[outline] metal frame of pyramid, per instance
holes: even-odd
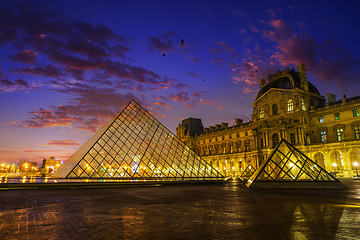
[[[160,180],[164,181],[189,180],[224,180],[225,177],[199,156],[148,112],[132,99],[129,104],[111,121],[94,135],[55,172],[52,177],[72,179],[107,179],[138,180]]]
[[[245,169],[240,175],[240,177],[239,175],[240,179],[245,180],[243,179],[248,179],[256,172],[256,168],[254,168],[251,164],[250,162]]]
[[[348,188],[337,179],[291,144],[284,139],[282,139],[266,160],[261,165],[253,175],[246,183],[247,186],[253,188],[342,188]]]

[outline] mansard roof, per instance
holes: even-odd
[[[271,89],[273,88],[280,89],[302,89],[301,86],[300,82],[299,73],[294,71],[294,69],[291,70],[287,69],[285,70],[269,76],[269,79],[267,83],[262,86],[257,95],[256,99],[258,99]],[[312,83],[308,82],[308,86],[309,92],[314,93],[312,94],[320,95],[320,93],[318,90]]]

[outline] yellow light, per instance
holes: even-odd
[[[358,168],[359,164],[358,162],[354,162],[353,164],[356,168],[357,166]]]
[[[2,167],[6,165],[4,163],[0,165],[2,166]]]

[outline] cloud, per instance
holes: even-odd
[[[79,145],[81,145],[78,142],[73,140],[68,139],[66,140],[50,140],[45,144],[43,145],[48,145],[63,146]]]
[[[188,58],[190,59],[190,60],[196,63],[197,63],[201,64],[201,60],[198,58],[192,56]]]
[[[13,124],[20,127],[33,128],[37,128],[56,127],[60,126],[65,127],[71,127],[73,126],[78,129],[94,132],[101,126],[105,124],[108,120],[115,116],[131,99],[136,99],[139,103],[142,100],[130,93],[126,94],[120,94],[116,92],[114,88],[97,88],[85,85],[82,85],[81,88],[73,87],[54,89],[56,91],[63,93],[67,93],[74,96],[69,105],[51,106],[47,109],[41,108],[35,111],[31,111],[28,119],[24,121],[20,121]]]
[[[194,78],[200,78],[200,76],[193,72],[185,71],[184,72],[184,73]]]
[[[11,67],[10,72],[17,73],[24,73],[33,75],[38,76],[40,75],[48,77],[56,77],[63,76],[65,75],[63,71],[60,69],[52,65],[45,65],[47,66],[37,67],[33,67],[29,66],[22,68],[12,68]]]
[[[295,32],[284,20],[273,20],[269,22],[272,30],[264,30],[262,35],[266,38],[276,42],[277,46],[277,50],[272,57],[283,65],[296,64],[305,63],[307,70],[311,73],[315,75],[317,79],[325,83],[332,83],[344,90],[359,79],[360,75],[359,65],[360,61],[351,51],[342,47],[334,41],[329,40],[322,43],[317,42],[313,37],[306,32]]]
[[[10,57],[11,60],[29,64],[36,62],[38,53],[34,51],[30,50],[24,50],[16,53],[15,55]]]
[[[174,36],[175,36],[175,32],[173,31],[169,31],[164,34],[163,33],[160,37],[154,36],[150,37],[149,40],[149,47],[151,51],[158,50],[156,51],[162,52],[160,53],[168,52],[173,48],[174,48],[173,42],[169,39]]]
[[[189,100],[188,92],[182,91],[180,92],[176,93],[178,94],[173,94],[173,93],[169,96],[171,100],[181,102],[188,102]]]
[[[26,80],[18,79],[13,82],[7,79],[2,79],[4,80],[0,80],[0,92],[7,92],[18,91],[26,89],[30,89],[31,88]]]

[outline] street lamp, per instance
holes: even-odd
[[[336,170],[335,174],[335,178],[337,174],[337,164],[336,163],[332,163],[332,165],[335,169]]]
[[[359,163],[357,162],[353,162],[353,164],[355,167],[356,173],[356,177],[359,177],[357,169],[359,165]]]

